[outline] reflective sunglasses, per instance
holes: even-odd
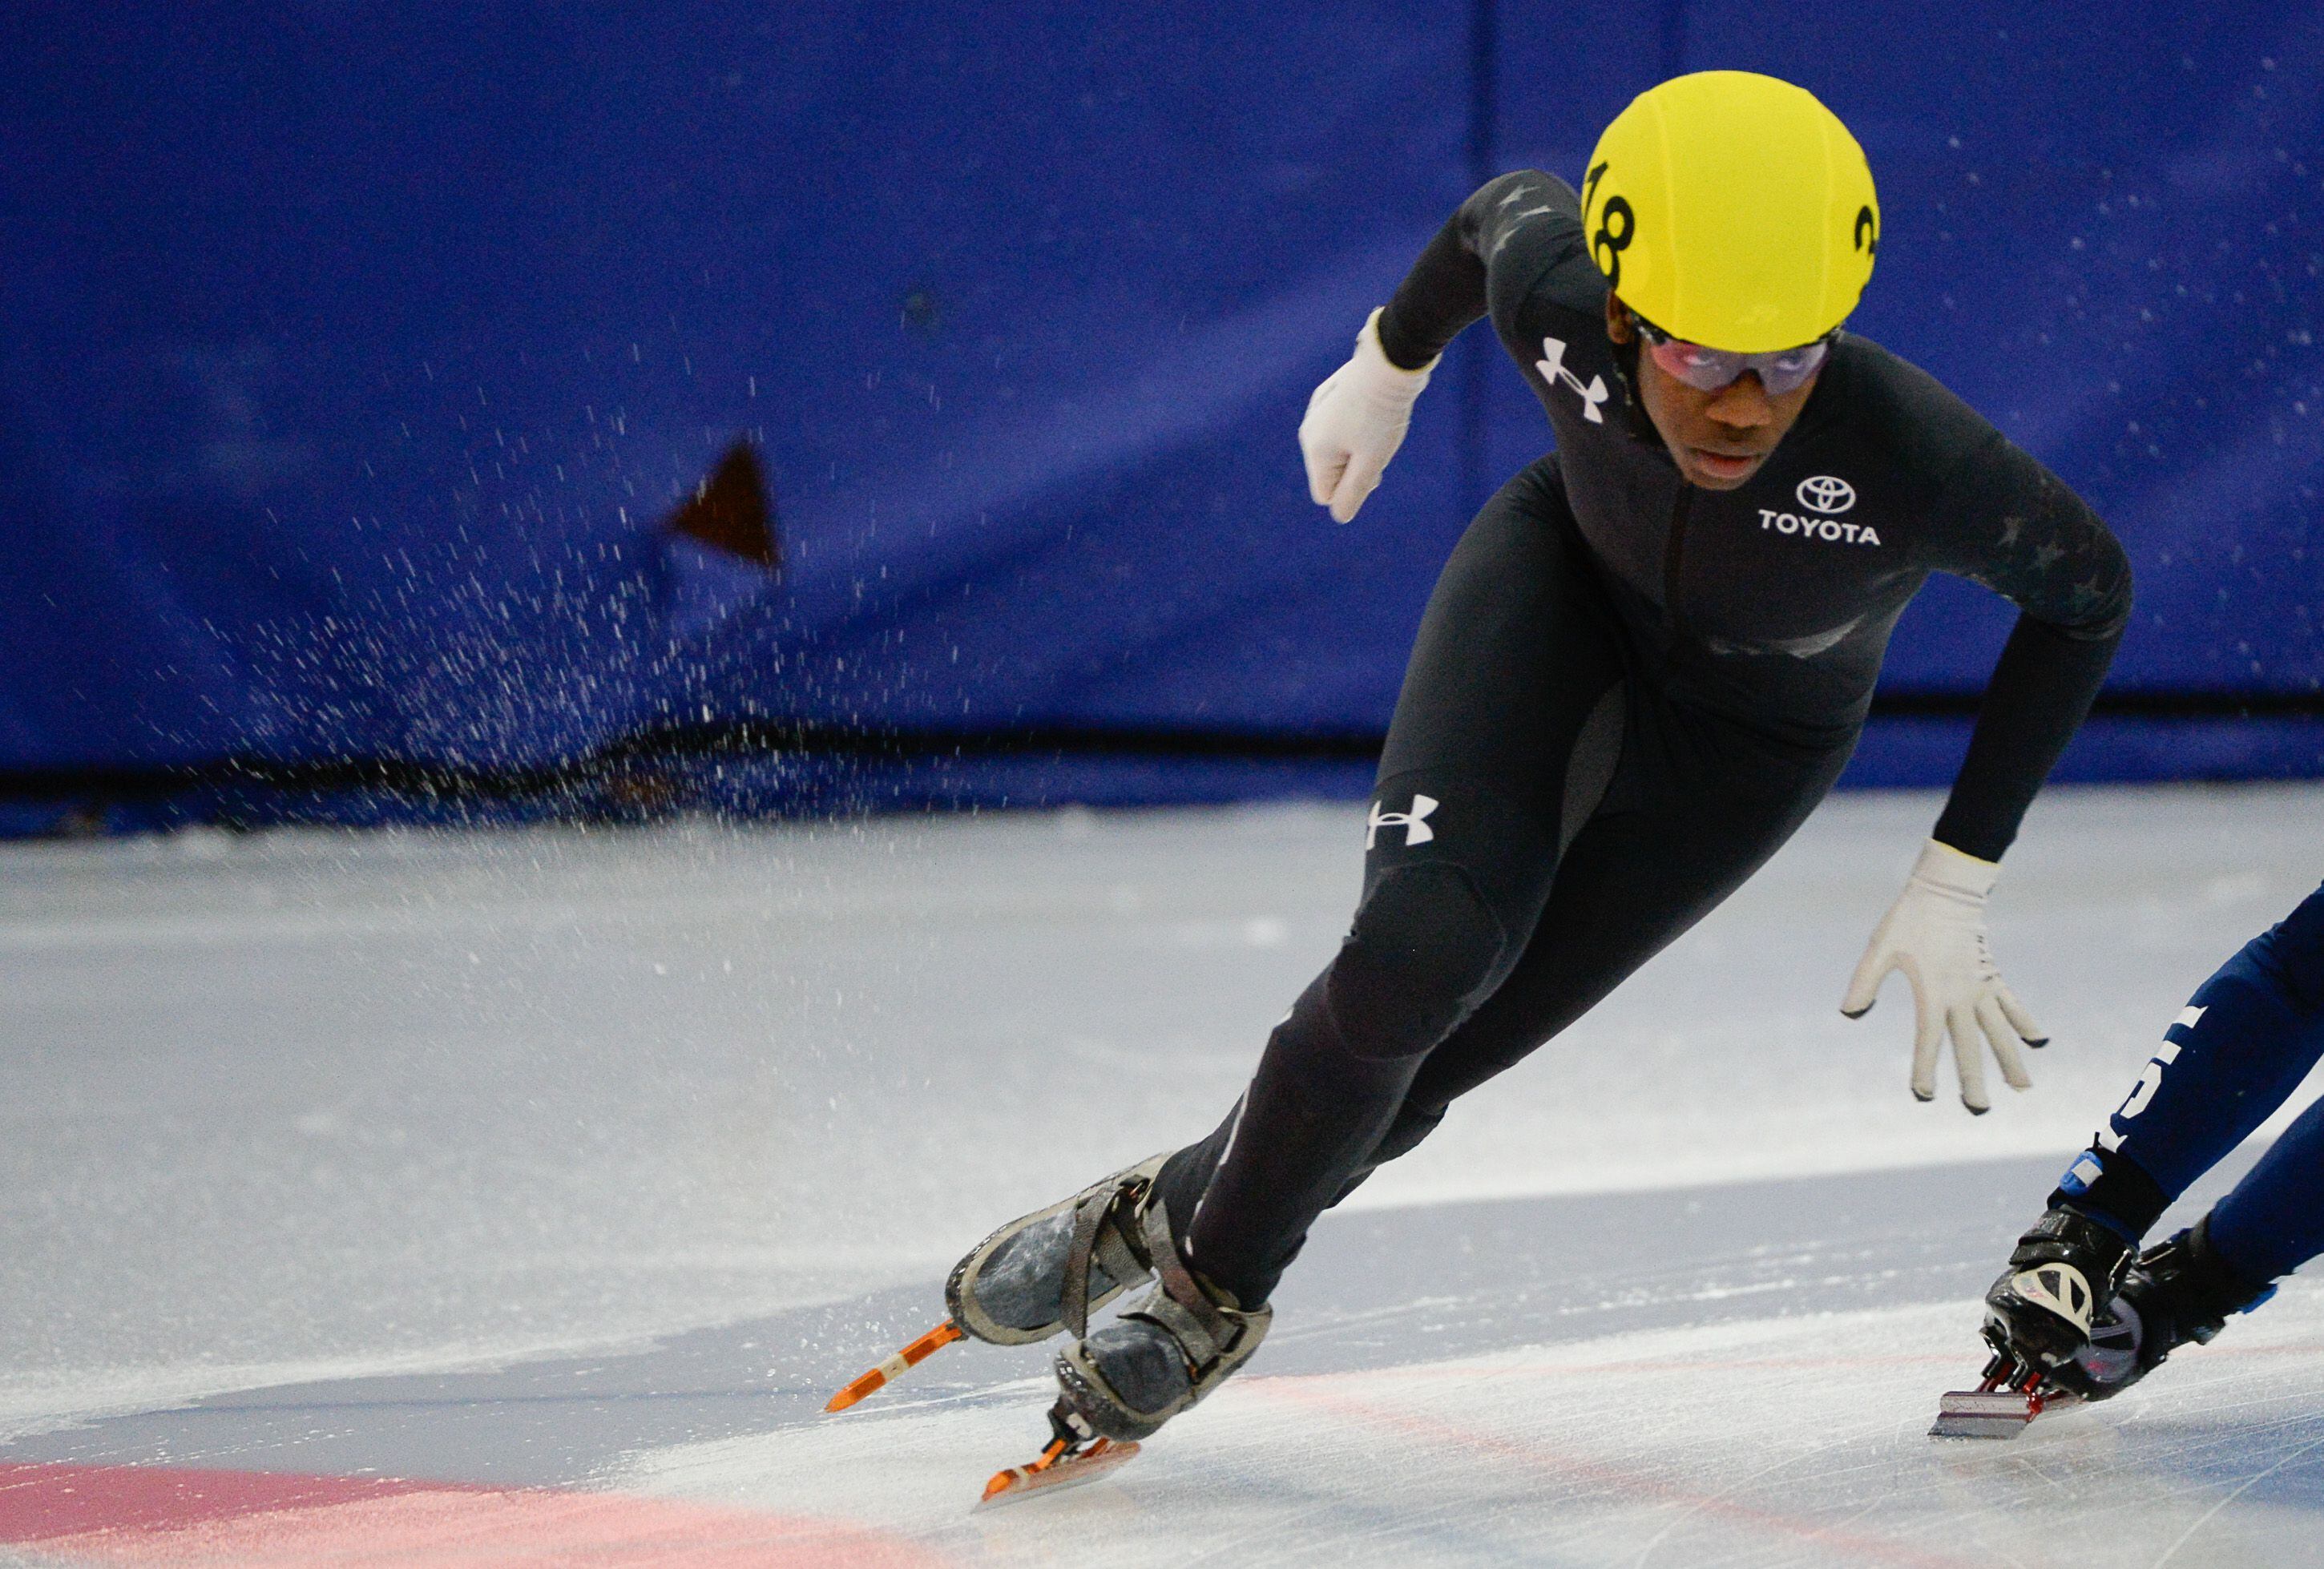
[[[1668,375],[1701,392],[1714,392],[1726,389],[1748,372],[1756,374],[1767,395],[1782,395],[1797,390],[1816,374],[1840,334],[1839,328],[1809,344],[1775,351],[1744,353],[1719,350],[1676,338],[1632,312],[1655,362]]]

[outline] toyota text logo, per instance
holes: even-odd
[[[1812,475],[1801,481],[1795,492],[1799,503],[1808,510],[1831,514],[1844,512],[1855,504],[1857,497],[1853,488],[1847,481],[1833,475]]]

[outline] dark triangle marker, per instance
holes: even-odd
[[[696,494],[669,517],[665,526],[670,533],[686,536],[707,547],[779,573],[781,564],[780,546],[762,468],[752,443],[740,439],[730,448],[715,470],[698,485]]]

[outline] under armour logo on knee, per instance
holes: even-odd
[[[1440,805],[1439,801],[1424,794],[1415,794],[1408,812],[1385,812],[1377,801],[1371,806],[1368,819],[1367,851],[1374,847],[1379,831],[1383,826],[1402,826],[1406,831],[1406,844],[1411,846],[1431,842],[1436,835],[1425,820]]]

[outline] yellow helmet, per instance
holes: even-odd
[[[1671,78],[1638,96],[1606,127],[1589,162],[1582,189],[1583,229],[1594,260],[1623,302],[1675,337],[1734,353],[1767,352],[1810,343],[1837,328],[1855,306],[1871,272],[1880,228],[1877,195],[1863,151],[1843,124],[1810,92],[1771,77],[1740,71],[1706,71]]]

